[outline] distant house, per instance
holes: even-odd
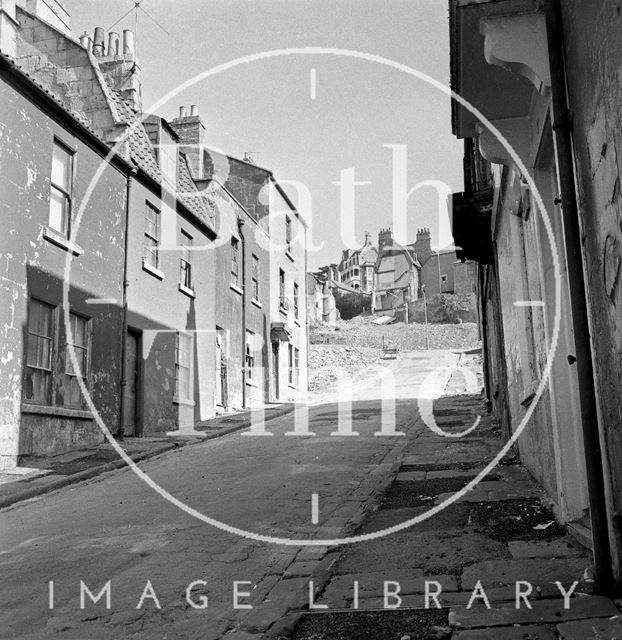
[[[375,284],[373,296],[373,311],[377,313],[393,314],[397,309],[404,309],[407,303],[417,299],[420,285],[419,274],[421,266],[413,250],[403,246],[396,242],[390,229],[381,229],[379,233],[377,261],[375,267]]]
[[[371,244],[371,234],[366,232],[364,245],[359,249],[355,250],[347,249],[342,252],[342,258],[338,266],[339,282],[353,289],[361,291],[365,293],[371,293],[374,285],[374,273],[376,262],[378,255],[378,250]]]
[[[307,274],[307,311],[308,323],[311,326],[320,322],[331,323],[336,321],[339,317],[339,313],[336,306],[336,300],[334,294],[334,276],[336,275],[330,267],[324,267],[316,272]]]

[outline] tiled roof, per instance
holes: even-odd
[[[128,141],[130,159],[133,164],[159,183],[164,179],[157,163],[153,147],[140,117],[117,92],[112,92],[115,104],[123,121],[129,124]],[[176,195],[186,208],[203,221],[213,226],[213,217],[210,210],[192,179],[184,153],[179,152],[177,166],[177,174]]]

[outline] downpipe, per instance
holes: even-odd
[[[614,585],[601,446],[600,445],[596,395],[582,254],[580,225],[575,182],[571,116],[568,101],[564,52],[564,38],[560,0],[544,0],[551,77],[552,115],[556,157],[560,186],[561,203],[571,296],[571,308],[576,350],[576,358],[589,499],[595,570],[595,590],[600,593],[610,591]]]
[[[246,408],[246,354],[246,298],[247,294],[246,277],[246,254],[245,237],[243,232],[243,228],[245,223],[244,219],[240,217],[237,221],[238,230],[241,242],[241,262],[242,284],[242,298],[241,325],[242,365],[241,369],[242,377],[242,383],[241,387],[242,393],[242,408]]]

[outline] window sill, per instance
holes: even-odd
[[[237,294],[242,295],[244,293],[242,288],[232,283],[230,285],[230,289],[236,292]]]
[[[300,319],[294,319],[294,324],[298,326],[299,328],[301,325],[301,324],[299,320]]]
[[[298,391],[300,391],[301,390],[299,386],[291,383],[288,383],[288,388]]]
[[[285,254],[292,262],[295,262],[295,258],[292,253],[288,250],[287,251],[286,249]]]
[[[259,384],[256,382],[252,380],[248,380],[247,378],[246,383],[246,385],[255,388],[259,388]]]
[[[143,260],[142,267],[144,271],[152,275],[161,281],[165,278],[165,274],[157,268],[146,262]]]
[[[259,309],[263,309],[263,305],[257,300],[253,298],[251,301],[251,303]]]
[[[280,306],[279,307],[279,311],[286,319],[288,316],[288,310]]]
[[[93,420],[94,416],[90,411],[63,407],[29,404],[25,403],[21,405],[21,413],[73,418],[76,419]]]
[[[196,298],[196,295],[193,289],[189,288],[184,285],[180,283],[178,286],[179,291],[191,298]]]
[[[43,238],[47,240],[47,241],[77,257],[82,255],[84,252],[82,248],[68,239],[59,232],[47,226],[43,226]]]
[[[196,402],[192,400],[188,400],[174,396],[173,400],[173,404],[174,404],[193,407],[196,405]]]

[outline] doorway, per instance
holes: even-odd
[[[273,400],[278,401],[280,395],[279,382],[279,342],[275,340],[272,344],[272,378]]]
[[[224,330],[220,327],[216,327],[216,367],[217,377],[215,387],[215,402],[216,406],[222,408],[225,412],[228,407],[227,351],[226,344],[226,335]]]

